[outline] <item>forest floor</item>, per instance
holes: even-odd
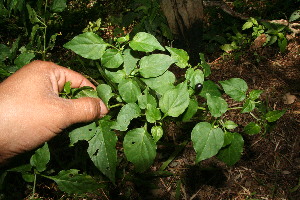
[[[192,148],[191,144],[187,144],[182,151],[165,169],[177,175],[171,177],[159,178],[156,183],[159,187],[151,190],[151,194],[142,199],[173,199],[180,194],[180,199],[197,200],[218,200],[229,199],[240,200],[244,199],[285,200],[285,199],[296,200],[300,199],[300,37],[291,39],[285,53],[274,52],[273,48],[262,48],[257,50],[256,55],[250,51],[238,60],[222,58],[218,59],[213,59],[209,61],[212,68],[212,80],[217,81],[224,80],[235,77],[242,78],[247,82],[250,89],[257,89],[265,91],[263,98],[268,101],[269,106],[275,109],[281,109],[286,110],[286,114],[278,121],[274,130],[264,136],[258,135],[245,137],[245,146],[243,155],[241,159],[236,165],[229,167],[213,158],[204,161],[198,165],[194,164],[195,153]],[[227,114],[240,124],[247,124],[248,117],[243,118],[233,111]],[[180,131],[175,128],[173,134],[180,134]],[[154,170],[160,167],[158,162]]]

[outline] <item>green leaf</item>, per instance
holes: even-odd
[[[249,124],[244,127],[244,132],[247,134],[252,135],[257,134],[261,131],[261,127],[257,124],[254,122],[250,122]]]
[[[134,36],[132,40],[129,44],[129,45],[133,50],[147,52],[151,52],[155,50],[160,50],[164,51],[165,50],[160,44],[154,36],[148,33],[143,32],[139,32]]]
[[[174,63],[173,59],[170,56],[162,54],[153,54],[151,55],[142,57],[139,63],[140,65],[139,73],[140,71],[140,73],[144,78],[157,77],[163,74],[169,68],[172,63]]]
[[[126,75],[130,75],[132,72],[136,67],[137,63],[139,59],[135,57],[137,56],[135,55],[134,51],[130,50],[131,49],[126,49],[126,51],[125,49],[123,53],[124,63],[124,70],[126,74]]]
[[[250,21],[248,21],[243,25],[242,30],[245,30],[251,28],[253,25],[254,24]]]
[[[184,50],[175,48],[167,47],[165,48],[170,52],[171,56],[171,57],[175,62],[178,67],[183,68],[187,67],[189,65],[188,63],[189,57],[188,53]]]
[[[290,17],[289,22],[292,22],[298,20],[300,17],[300,10],[297,10],[293,12]]]
[[[85,87],[71,89],[74,90],[73,95],[74,98],[89,97],[98,98],[97,92],[94,88],[87,86],[83,86]]]
[[[188,79],[190,87],[195,88],[195,85],[199,83],[203,84],[204,80],[204,75],[202,71],[198,69],[195,70],[191,68],[187,69],[185,76],[187,81]]]
[[[147,131],[143,128],[139,128],[129,131],[125,136],[123,144],[124,146],[124,151],[127,159],[135,165],[135,169],[139,172],[143,172],[149,168],[152,164],[156,156],[156,147],[155,143]]]
[[[63,170],[59,172],[56,176],[48,176],[42,175],[45,177],[50,179],[54,181],[58,184],[59,189],[69,194],[81,194],[89,192],[92,192],[99,188],[100,188],[101,185],[96,182],[91,176],[83,174],[78,174],[79,170],[75,169],[72,169],[68,170]]]
[[[71,81],[69,81],[65,83],[63,91],[67,94],[70,94],[71,92]]]
[[[246,95],[246,93],[248,89],[247,83],[242,79],[238,78],[231,78],[231,79],[224,81],[219,81],[223,88],[226,94],[227,94],[232,98],[237,101],[241,101],[245,99]]]
[[[243,138],[240,134],[236,133],[227,133],[229,134],[233,135],[231,136],[233,137],[229,146],[224,148],[225,149],[221,149],[218,154],[217,157],[228,165],[231,166],[233,165],[240,160],[242,152],[243,152],[244,142]]]
[[[148,104],[153,105],[151,106],[157,107],[157,103],[155,98],[150,94],[149,93],[147,88],[144,92],[144,95],[140,95],[138,98],[138,104],[141,109],[146,109]]]
[[[50,161],[50,153],[47,142],[43,146],[35,151],[34,156],[33,154],[30,160],[30,164],[38,170],[36,171],[42,172],[46,170],[48,162]]]
[[[152,89],[156,91],[158,93],[162,95],[163,94],[167,91],[168,91],[174,88],[174,84],[175,80],[176,79],[174,74],[172,72],[168,71],[167,70],[164,74],[158,77],[145,79],[142,79],[145,83],[148,86]]]
[[[288,42],[286,38],[283,38],[278,40],[278,45],[280,49],[280,52],[285,52]]]
[[[104,53],[108,44],[104,42],[102,38],[101,38],[97,35],[91,32],[87,32],[76,36],[70,41],[64,45],[64,47],[73,51],[82,57],[94,60],[100,59]]]
[[[110,123],[106,121],[101,121],[100,119],[99,124],[99,125],[96,130],[96,134],[94,136],[89,142],[89,146],[87,150],[88,153],[91,159],[97,168],[105,175],[114,183],[115,183],[115,175],[117,163],[117,153],[116,148],[117,138],[114,132],[110,130],[111,123]]]
[[[206,159],[211,157],[217,154],[220,149],[222,148],[224,141],[224,132],[219,128],[213,128],[210,123],[204,122],[199,122],[193,129],[191,135],[191,139],[193,143],[193,146],[197,154],[196,157],[196,162],[199,162]]]
[[[204,81],[203,84],[203,89],[201,91],[200,96],[206,98],[207,98],[206,95],[209,94],[212,96],[219,97],[221,97],[221,93],[218,88],[218,87],[213,81],[209,80],[208,81]]]
[[[254,110],[255,106],[255,101],[251,100],[252,99],[247,99],[245,102],[241,111],[241,113],[245,113],[250,112],[253,110]]]
[[[182,121],[185,122],[189,121],[196,113],[198,110],[198,104],[197,100],[192,99],[191,98],[187,109],[184,113],[183,116]]]
[[[62,12],[67,6],[66,1],[68,0],[53,0],[53,2],[51,6],[51,11],[54,12]]]
[[[225,44],[219,47],[224,51],[227,52],[233,51],[235,48],[230,44]]]
[[[158,109],[154,106],[150,104],[147,104],[146,115],[146,120],[150,123],[155,123],[156,121],[161,119],[161,113],[159,109]]]
[[[125,80],[126,76],[126,72],[123,70],[119,70],[115,72],[110,72],[112,71],[105,70],[105,73],[110,80],[115,83],[120,83]]]
[[[252,90],[249,94],[249,98],[252,100],[257,100],[263,92],[262,90]]]
[[[82,126],[73,130],[70,132],[69,133],[70,142],[70,146],[72,146],[79,141],[82,140],[88,141],[95,135],[96,131],[96,123],[94,122],[87,125],[83,126]]]
[[[151,131],[152,137],[155,143],[156,143],[160,140],[163,135],[163,130],[161,126],[153,126],[151,129]]]
[[[9,47],[5,46],[7,45],[1,44],[0,45],[0,62],[1,62],[7,59],[10,55],[11,54],[10,51]]]
[[[35,54],[33,53],[25,52],[21,54],[14,60],[14,64],[19,68],[23,67],[25,65],[30,63],[31,61],[35,56]]]
[[[266,120],[269,122],[274,122],[276,121],[285,114],[286,111],[278,110],[276,111],[269,111],[266,115]]]
[[[120,67],[123,62],[123,57],[121,53],[116,49],[107,49],[103,55],[101,59],[101,62],[104,67],[109,68],[116,68]]]
[[[141,112],[141,111],[137,104],[133,103],[129,103],[127,104],[121,108],[120,112],[118,113],[117,120],[113,126],[111,128],[122,131],[126,131],[131,120],[140,116]]]
[[[208,93],[206,94],[207,98],[207,103],[209,110],[210,111],[212,116],[216,117],[220,117],[223,114],[228,110],[228,105],[226,101],[222,98],[220,97],[212,96]]]
[[[231,132],[225,131],[224,134],[224,140],[223,147],[225,147],[231,144],[231,143],[234,138],[234,136]]]
[[[189,104],[189,93],[187,89],[187,85],[186,82],[184,82],[182,83],[175,87],[177,88],[168,91],[164,93],[159,101],[159,107],[162,109],[160,110],[166,114],[164,115],[175,117],[177,117],[185,111]]]
[[[225,128],[231,130],[232,129],[234,129],[239,126],[234,122],[230,120],[226,121],[224,124]]]
[[[106,84],[101,84],[97,86],[96,90],[99,97],[105,104],[107,107],[108,105],[108,103],[110,99],[113,95],[112,90],[110,86]]]
[[[124,101],[128,103],[135,103],[140,95],[141,95],[141,90],[137,82],[131,79],[126,79],[118,85],[118,89],[121,96]]]
[[[40,22],[37,16],[37,14],[33,8],[28,4],[26,4],[26,5],[28,12],[30,21],[32,24]]]

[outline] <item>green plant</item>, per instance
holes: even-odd
[[[22,21],[23,25],[22,29],[27,33],[23,35],[20,34],[18,38],[11,44],[0,44],[0,74],[1,78],[7,77],[18,69],[27,64],[34,58],[38,58],[44,60],[46,59],[48,51],[53,49],[58,33],[51,35],[47,34],[48,26],[55,23],[59,23],[59,15],[56,13],[62,12],[66,7],[66,0],[52,0],[50,5],[48,1],[38,0],[40,1],[20,0],[10,0],[6,1],[4,0],[0,2],[1,13],[4,18],[4,22],[11,20]],[[21,13],[22,17],[20,20],[15,13]],[[23,45],[25,40],[28,44]]]
[[[248,91],[247,83],[238,77],[216,83],[207,79],[211,73],[210,67],[206,62],[203,54],[200,54],[200,63],[194,67],[189,64],[189,56],[184,50],[170,47],[163,47],[153,35],[143,32],[137,33],[132,39],[128,36],[118,38],[114,45],[107,43],[97,35],[91,32],[87,32],[77,36],[64,46],[85,58],[93,60],[102,76],[104,81],[97,86],[97,90],[87,87],[72,89],[69,81],[60,95],[65,98],[77,98],[85,96],[95,97],[99,96],[110,109],[110,113],[101,119],[75,129],[69,133],[70,145],[75,146],[80,140],[88,143],[87,153],[94,164],[112,183],[116,183],[116,174],[118,163],[118,155],[126,155],[122,159],[126,158],[129,162],[133,163],[135,171],[141,173],[147,170],[155,160],[157,144],[163,141],[165,131],[164,127],[171,121],[185,122],[194,124],[190,135],[187,135],[185,144],[191,140],[197,155],[195,159],[196,163],[214,156],[218,158],[229,165],[235,164],[241,157],[244,146],[243,134],[250,134],[267,133],[270,125],[276,121],[283,115],[285,111],[270,111],[259,99],[262,91],[256,90]],[[68,193],[84,193],[100,187],[89,175],[79,173],[77,169],[62,170],[54,176],[52,171],[47,169],[47,165],[50,159],[49,146],[46,144],[37,150],[30,160],[29,164],[12,169],[8,171],[20,172],[25,180],[33,183],[33,196],[34,196],[37,177],[43,177],[55,181],[60,189]],[[243,133],[236,132],[239,125],[226,117],[225,113],[231,110],[239,110],[243,113],[252,115],[254,120],[244,127]],[[175,75],[169,70],[172,65],[186,70],[183,78],[176,79]],[[230,106],[225,99],[230,99],[240,106]],[[117,151],[116,145],[119,139],[123,147]],[[118,154],[119,150],[125,154]]]

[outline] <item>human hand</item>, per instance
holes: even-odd
[[[95,88],[93,84],[80,74],[69,69],[57,65],[51,62],[39,61],[35,61],[23,67],[0,84],[0,162],[26,151],[31,150],[54,137],[64,129],[73,124],[81,122],[88,122],[99,118],[106,114],[108,110],[104,103],[100,99],[87,97],[76,99],[64,99],[59,97],[59,93],[63,88],[65,83],[69,81],[72,83],[71,88],[77,88],[87,86]]]

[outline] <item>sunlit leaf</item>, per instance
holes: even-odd
[[[162,54],[151,54],[153,55],[146,56],[142,58],[141,57],[140,64],[139,62],[140,67],[139,71],[144,78],[156,77],[162,75],[170,66],[174,61],[173,60],[170,56]]]
[[[30,160],[30,164],[36,168],[39,172],[42,172],[46,170],[48,162],[50,161],[50,153],[47,142],[43,146],[35,151],[34,156],[33,154]]]
[[[219,81],[223,88],[226,94],[227,94],[232,98],[237,101],[241,101],[245,99],[246,95],[246,93],[248,89],[247,83],[242,79],[238,78],[231,78],[231,79],[224,81]]]
[[[244,127],[244,132],[247,134],[251,135],[258,134],[261,130],[261,129],[260,125],[259,125],[254,122],[251,122]]]
[[[266,120],[269,122],[274,122],[276,121],[285,114],[286,111],[278,110],[276,111],[269,111],[266,115]]]
[[[141,95],[141,90],[139,86],[136,81],[135,81],[131,79],[126,79],[118,85],[118,89],[121,96],[124,101],[128,103],[135,103],[140,95]]]
[[[214,128],[207,122],[199,122],[193,129],[191,134],[191,138],[193,143],[193,146],[197,154],[196,157],[196,162],[199,162],[206,159],[211,157],[217,154],[220,149],[222,148],[224,140],[224,132],[219,128]]]
[[[97,35],[91,32],[87,32],[76,36],[70,41],[64,45],[64,47],[73,51],[82,57],[94,60],[100,59],[104,53],[108,44],[104,42],[104,40]]]
[[[110,86],[106,84],[101,84],[99,85],[98,85],[96,89],[97,93],[100,98],[105,104],[107,107],[108,103],[108,102],[113,95],[112,90]]]
[[[102,54],[101,62],[104,67],[109,68],[116,68],[120,67],[120,66],[123,62],[123,57],[121,53],[116,49],[107,49],[103,55]]]
[[[167,91],[168,91],[174,88],[175,76],[172,72],[168,71],[167,70],[164,74],[158,77],[145,79],[142,79],[146,84],[148,86],[152,89],[156,91],[157,92],[162,95],[163,94]]]
[[[151,132],[154,142],[157,143],[163,135],[163,130],[161,126],[154,126],[151,128]]]
[[[73,130],[70,133],[69,131],[70,145],[72,146],[79,141],[82,140],[88,141],[95,135],[96,131],[96,124],[97,123],[93,122],[87,125],[83,126],[82,126]]]
[[[147,52],[151,52],[155,50],[160,50],[164,51],[165,50],[157,40],[154,36],[148,33],[143,32],[139,32],[134,36],[132,40],[129,44],[129,45],[133,50]]]
[[[211,96],[208,92],[207,95],[207,103],[209,110],[210,111],[212,116],[216,117],[220,117],[223,114],[228,110],[228,105],[226,101],[222,98],[221,97]]]
[[[189,64],[188,65],[189,56],[187,52],[182,49],[180,49],[174,48],[168,47],[165,48],[170,52],[172,58],[175,62],[178,67],[183,68],[187,67]]]

